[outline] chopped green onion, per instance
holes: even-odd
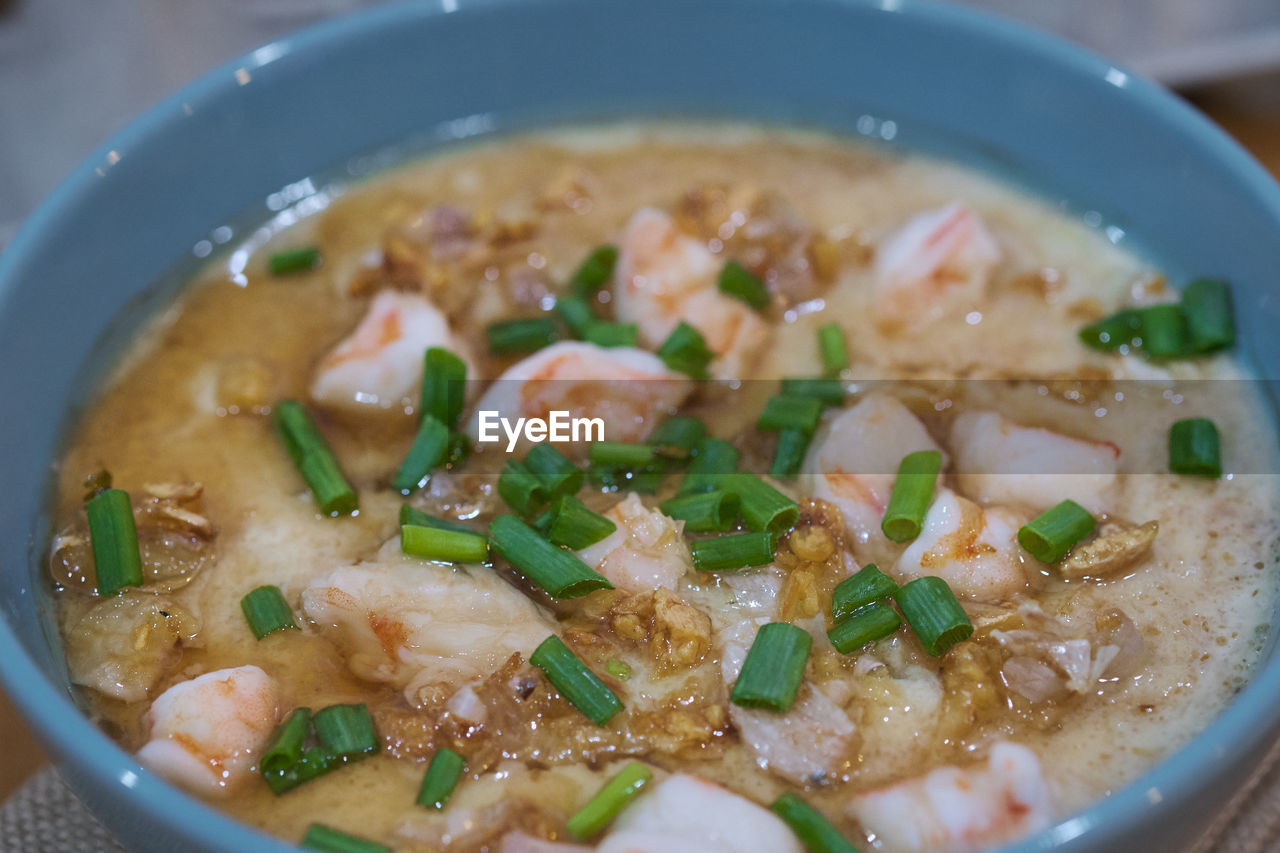
[[[772,561],[776,552],[776,537],[772,532],[765,530],[698,540],[691,543],[690,547],[695,569],[702,571],[722,571],[764,565]]]
[[[1181,299],[1182,312],[1186,320],[1191,348],[1197,352],[1211,352],[1231,347],[1236,339],[1229,286],[1225,281],[1209,279],[1194,280],[1184,288]]]
[[[555,323],[549,317],[535,317],[494,323],[488,326],[487,333],[490,351],[496,355],[535,351],[553,343],[557,338]]]
[[[909,582],[899,589],[895,597],[903,616],[930,655],[939,657],[952,646],[970,636],[974,629],[967,615],[956,599],[948,584],[941,577],[925,576]]]
[[[451,430],[455,429],[464,404],[466,375],[466,363],[460,358],[445,348],[431,347],[425,351],[419,411],[420,418],[433,417]]]
[[[321,258],[319,250],[314,247],[300,247],[274,253],[269,256],[268,265],[270,273],[277,276],[302,272],[313,269],[318,266]]]
[[[782,533],[794,526],[798,518],[799,510],[797,503],[753,474],[739,473],[727,477],[725,490],[730,491],[737,495],[742,515],[747,527],[755,531],[765,530],[777,533]]]
[[[665,421],[649,436],[648,441],[659,455],[679,459],[685,459],[691,456],[695,447],[706,436],[706,426],[700,421],[691,417],[678,416],[669,418]]]
[[[282,400],[274,406],[273,419],[279,435],[295,465],[302,475],[322,512],[331,516],[350,514],[359,507],[356,493],[343,476],[330,446],[304,407],[295,400]]]
[[[640,468],[653,460],[655,451],[653,447],[647,444],[635,444],[605,441],[591,443],[589,450],[589,460],[592,465],[603,467]]]
[[[534,446],[525,457],[524,464],[528,471],[540,480],[549,497],[553,498],[559,495],[576,493],[583,483],[583,472],[578,468],[550,443],[541,443]]]
[[[489,526],[492,543],[503,556],[526,578],[555,598],[576,598],[598,589],[613,589],[611,583],[576,556],[541,537],[535,530],[513,515],[502,515],[492,521]]]
[[[413,525],[402,525],[401,530],[402,553],[430,560],[454,563],[482,563],[488,558],[488,539],[483,535],[472,531],[461,532],[434,527]]]
[[[302,758],[303,746],[311,723],[311,710],[306,707],[298,707],[275,729],[259,761],[259,768],[263,774],[277,774],[295,765]]]
[[[597,319],[586,299],[580,296],[565,296],[557,299],[554,305],[554,310],[562,319],[575,337],[581,339],[585,337],[588,329]]]
[[[86,504],[92,552],[94,559],[97,591],[102,597],[115,595],[125,587],[143,585],[143,572],[135,522],[128,492],[108,487],[100,492]]]
[[[639,761],[632,761],[604,785],[592,799],[568,820],[566,827],[570,835],[580,841],[585,841],[598,833],[606,826],[628,805],[635,799],[646,785],[652,781],[653,773]]]
[[[547,526],[547,535],[552,543],[576,550],[583,549],[604,539],[617,530],[616,524],[611,520],[589,509],[573,495],[562,495],[550,509],[551,517]]]
[[[1141,340],[1143,321],[1143,313],[1141,309],[1125,309],[1082,328],[1078,333],[1079,338],[1086,346],[1103,351],[1115,351],[1124,346],[1135,347]]]
[[[583,338],[588,342],[604,348],[625,347],[636,347],[638,342],[638,328],[637,324],[600,321],[595,321],[588,325]]]
[[[827,405],[840,405],[845,397],[845,389],[843,383],[837,378],[783,378],[782,383],[782,391],[783,395],[795,397],[811,397],[819,400]]]
[[[466,765],[464,757],[449,748],[440,748],[434,754],[425,774],[416,800],[417,804],[430,808],[443,809],[460,780]]]
[[[1165,359],[1182,357],[1191,353],[1187,321],[1179,304],[1161,304],[1146,307],[1142,314],[1142,349],[1150,358]]]
[[[888,506],[882,521],[882,530],[885,536],[892,541],[900,543],[910,541],[919,535],[924,517],[928,509],[942,460],[941,452],[934,450],[909,453],[900,463]]]
[[[819,327],[817,335],[820,355],[824,370],[828,375],[836,375],[850,366],[850,361],[847,350],[844,333],[839,325],[834,323]]]
[[[1192,418],[1175,422],[1171,427],[1169,441],[1169,467],[1174,473],[1215,478],[1221,477],[1222,471],[1219,432],[1213,421],[1205,418]]]
[[[773,622],[760,627],[731,692],[731,702],[743,707],[762,708],[778,712],[786,712],[792,705],[803,677],[813,638],[807,631],[786,622]]]
[[[309,827],[302,842],[302,847],[322,853],[391,853],[390,848],[383,845],[341,832],[318,823],[313,823]]]
[[[380,746],[370,712],[365,704],[346,704],[329,706],[314,713],[312,720],[315,731],[321,745],[329,755],[352,760],[379,751]]]
[[[574,294],[585,297],[592,295],[602,287],[611,276],[619,253],[615,246],[606,244],[596,248],[587,256],[571,278],[570,289]]]
[[[431,472],[445,460],[448,450],[450,435],[447,426],[433,416],[428,415],[422,419],[417,435],[407,455],[391,481],[392,488],[404,495],[410,494],[424,485]]]
[[[498,479],[498,491],[503,500],[521,515],[527,516],[531,515],[544,505],[551,497],[542,479],[527,468],[525,464],[514,459],[507,459]]]
[[[894,633],[901,625],[901,620],[898,614],[892,607],[882,603],[871,603],[850,614],[828,631],[828,637],[833,647],[842,654],[848,654],[861,648],[867,644],[887,637]]]
[[[809,434],[813,433],[819,423],[824,406],[821,400],[813,397],[778,394],[769,399],[756,424],[757,428],[763,430],[779,430],[789,428],[799,429]]]
[[[272,792],[278,796],[314,779],[342,766],[343,762],[340,758],[331,757],[321,747],[311,747],[303,752],[297,761],[283,768],[269,771],[263,768],[262,773],[264,780]]]
[[[868,564],[856,573],[842,581],[832,591],[832,611],[833,621],[838,624],[851,616],[858,610],[867,605],[891,596],[898,590],[898,585],[874,564]]]
[[[708,437],[703,439],[696,445],[692,459],[678,491],[679,495],[725,489],[727,482],[726,476],[736,471],[740,453],[731,443],[718,438]]]
[[[720,292],[740,300],[756,310],[764,310],[769,306],[771,299],[766,285],[735,260],[730,260],[725,263],[718,277],[718,288]]]
[[[1096,525],[1096,521],[1088,511],[1074,501],[1066,500],[1046,511],[1019,529],[1017,538],[1022,547],[1043,563],[1056,563],[1066,556],[1073,546],[1091,533]]]
[[[684,521],[684,531],[689,532],[724,532],[733,528],[739,513],[739,499],[736,493],[720,490],[675,496],[660,504],[661,511],[671,518]]]
[[[709,379],[707,367],[714,357],[714,353],[709,349],[703,336],[698,330],[682,320],[658,349],[657,354],[669,369],[686,374],[696,379]]]
[[[784,428],[778,431],[778,438],[769,472],[771,476],[780,478],[797,476],[802,466],[813,436],[802,429],[794,428]]]
[[[241,608],[252,633],[260,640],[277,630],[296,628],[292,611],[278,586],[265,585],[256,588],[241,599]]]
[[[791,829],[811,853],[859,853],[858,849],[851,843],[818,811],[807,803],[797,794],[789,792],[780,796],[770,807]]]
[[[445,530],[450,530],[463,533],[475,533],[476,531],[462,524],[430,515],[414,508],[407,504],[403,504],[400,509],[399,522],[402,527],[408,525],[424,527],[430,527]]]
[[[606,670],[610,675],[619,680],[624,681],[628,680],[632,674],[632,667],[623,661],[615,658],[610,658],[606,664]]]
[[[543,671],[553,686],[574,706],[599,726],[603,726],[624,707],[618,697],[555,635],[551,635],[539,645],[530,657],[530,663]]]

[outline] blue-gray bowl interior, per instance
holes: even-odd
[[[390,5],[274,43],[210,74],[135,121],[72,175],[34,215],[0,259],[0,394],[9,414],[0,430],[0,571],[5,592],[0,623],[0,677],[75,789],[123,840],[144,849],[267,850],[285,847],[161,782],[94,728],[80,712],[68,684],[43,567],[51,468],[70,425],[110,356],[102,341],[119,340],[159,299],[195,245],[224,223],[266,218],[265,195],[302,177],[338,170],[354,156],[563,121],[654,115],[731,116],[812,126],[960,159],[1081,212],[1091,211],[1179,279],[1191,273],[1220,275],[1234,282],[1244,357],[1268,381],[1280,363],[1272,278],[1280,264],[1280,190],[1247,154],[1187,106],[1158,88],[1058,40],[964,10],[904,0],[864,3],[827,0],[655,0],[627,4],[597,0],[443,0],[438,4]],[[1280,663],[1269,651],[1254,679],[1205,732],[1136,782],[1015,847],[1175,849],[1193,838],[1262,756],[1280,726]]]

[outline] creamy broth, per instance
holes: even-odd
[[[631,758],[645,761],[660,779],[683,772],[719,783],[761,805],[795,790],[855,843],[910,850],[852,804],[866,792],[906,784],[934,767],[982,768],[995,743],[1021,744],[1037,758],[1047,794],[1047,818],[1058,819],[1126,784],[1203,728],[1245,682],[1268,634],[1276,597],[1275,431],[1265,402],[1228,354],[1163,362],[1084,348],[1077,329],[1123,306],[1171,299],[1160,272],[1051,206],[952,165],[806,134],[732,126],[643,125],[546,133],[478,145],[400,167],[357,185],[259,250],[239,282],[216,261],[142,337],[81,422],[57,470],[60,531],[50,555],[62,630],[87,712],[128,751],[148,743],[150,704],[170,686],[222,668],[257,665],[274,681],[278,720],[295,708],[367,703],[382,751],[276,797],[256,772],[205,795],[233,816],[294,842],[316,821],[403,850],[499,850],[504,831],[566,841],[564,822]],[[977,499],[957,468],[952,427],[963,414],[993,410],[1008,421],[1119,449],[1118,472],[1098,516],[1103,533],[1159,522],[1151,549],[1104,578],[1071,579],[1022,552],[1015,559],[1024,577],[1013,594],[960,596],[977,632],[939,659],[926,654],[909,628],[845,656],[826,642],[833,585],[870,561],[896,577],[904,545],[860,540],[837,505],[811,503],[818,474],[771,481],[801,504],[799,528],[781,541],[773,565],[721,573],[685,571],[669,594],[709,620],[703,648],[685,663],[629,636],[619,613],[632,593],[605,591],[559,602],[529,588],[506,564],[455,569],[400,555],[398,515],[402,502],[480,530],[505,508],[494,484],[508,453],[489,444],[406,499],[387,485],[415,438],[417,392],[362,405],[326,405],[309,399],[318,366],[386,287],[424,293],[470,350],[475,392],[526,355],[492,356],[483,342],[490,322],[544,315],[593,246],[619,242],[636,211],[650,206],[671,215],[678,234],[757,270],[774,293],[761,339],[741,353],[740,387],[700,387],[678,408],[742,450],[741,471],[767,473],[775,439],[754,422],[783,377],[821,375],[816,330],[837,322],[849,348],[845,403],[828,408],[808,453],[834,445],[839,414],[869,399],[898,399],[949,457],[938,484]],[[416,571],[463,585],[499,583],[504,619],[515,583],[531,634],[560,633],[597,674],[615,659],[631,668],[629,679],[605,678],[628,708],[604,727],[591,725],[522,658],[461,676],[377,678],[343,630],[311,617],[302,595],[318,579],[350,567],[392,578]],[[760,746],[770,738],[736,716],[722,668],[736,628],[753,619],[794,622],[815,634],[801,697],[819,691],[851,729],[814,776]],[[912,217],[960,200],[999,250],[981,289],[939,297],[936,318],[886,324],[879,285],[889,242]],[[96,596],[84,514],[85,478],[104,468],[132,495],[150,578],[107,611]],[[360,499],[355,517],[323,518],[272,427],[270,408],[287,397],[306,402]],[[1223,439],[1223,479],[1167,474],[1169,425],[1196,415],[1214,419]],[[443,812],[413,804],[429,758],[443,745],[468,757],[468,772]],[[278,585],[301,627],[254,639],[241,612],[240,598],[259,585]],[[1072,686],[1063,662],[1019,647],[1018,631],[1083,644],[1085,676]],[[313,243],[324,257],[319,268],[285,277],[267,272],[269,253]],[[483,723],[467,727],[450,702],[470,683],[491,706]],[[1036,702],[1018,691],[1015,658],[1053,680]],[[625,496],[584,486],[582,500],[601,513]],[[674,466],[647,508],[673,494],[681,479]],[[199,496],[155,485],[199,483]],[[1124,663],[1114,669],[1097,655],[1106,646]],[[594,306],[604,318],[620,307],[614,300]],[[1019,507],[1023,523],[1048,506]],[[392,670],[413,667],[389,649]],[[148,605],[167,615],[137,620]],[[893,474],[900,456],[874,472]]]

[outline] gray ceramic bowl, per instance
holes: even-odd
[[[604,0],[442,0],[433,4],[388,6],[272,44],[212,73],[140,118],[73,174],[34,215],[0,259],[0,396],[9,415],[0,427],[0,580],[0,676],[75,790],[120,837],[142,849],[264,850],[285,848],[152,777],[80,715],[64,669],[43,568],[51,465],[112,344],[169,291],[162,285],[216,226],[268,216],[262,200],[282,186],[408,139],[426,143],[564,120],[662,114],[723,115],[808,124],[956,157],[1102,218],[1175,274],[1212,272],[1234,282],[1246,356],[1265,376],[1280,364],[1274,277],[1280,266],[1280,189],[1240,148],[1172,95],[1063,43],[994,19],[912,0],[866,3],[829,0],[651,0],[626,4]],[[1191,841],[1260,759],[1280,726],[1280,661],[1273,656],[1209,729],[1137,782],[1016,847],[1020,850],[1177,849]]]

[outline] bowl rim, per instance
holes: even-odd
[[[115,155],[199,112],[203,104],[237,90],[236,71],[254,72],[296,52],[314,52],[349,39],[376,34],[405,21],[416,24],[455,13],[556,0],[401,0],[312,24],[216,66],[137,116],[95,149],[33,210],[0,255],[0,311],[5,309],[28,257],[99,179],[109,178]],[[292,850],[294,845],[260,831],[150,773],[89,720],[62,687],[49,680],[27,652],[6,614],[0,615],[0,682],[57,764],[72,763],[94,788],[122,787],[118,795],[136,798],[142,809],[181,835],[216,842],[227,849]],[[1280,705],[1280,653],[1257,665],[1245,685],[1203,730],[1123,787],[1002,850],[1082,849],[1146,822],[1155,808],[1172,808],[1194,796],[1204,769],[1245,763],[1246,755],[1264,750],[1276,724],[1271,710]],[[946,28],[958,38],[991,41],[1035,54],[1077,76],[1100,79],[1124,91],[1130,105],[1174,127],[1212,159],[1280,226],[1280,185],[1234,138],[1172,92],[1060,37],[994,14],[934,0],[803,0],[813,5],[842,7],[856,14],[892,13]],[[780,8],[780,0],[743,0],[757,7]]]

